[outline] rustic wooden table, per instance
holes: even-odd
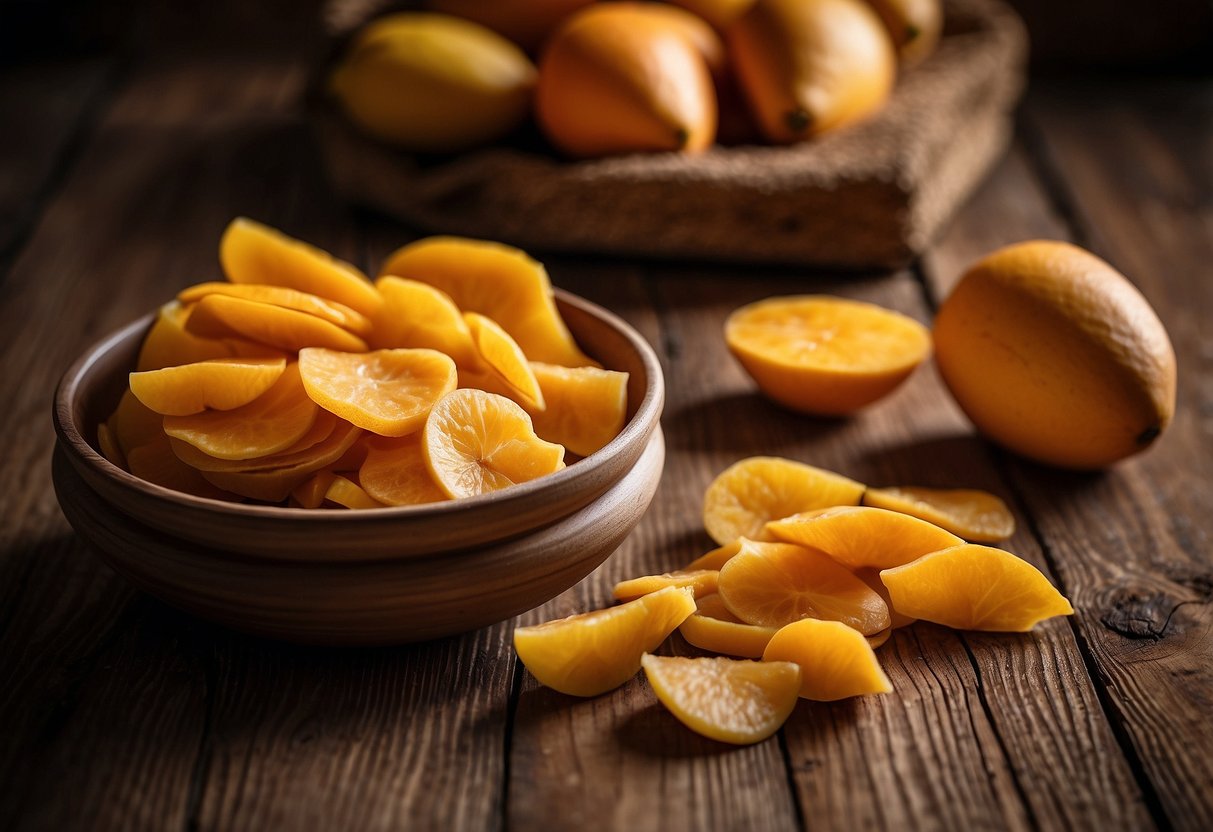
[[[250,214],[370,267],[410,232],[343,207],[325,186],[310,133],[297,113],[306,52],[288,31],[263,42],[245,31],[222,52],[202,46],[222,25],[177,23],[133,56],[9,70],[0,79],[0,347],[3,364],[0,598],[0,827],[26,829],[933,829],[1213,829],[1213,489],[1213,342],[1201,326],[1213,311],[1213,98],[1208,82],[1033,83],[1014,150],[923,260],[905,272],[869,275],[545,257],[556,283],[621,312],[657,346],[666,370],[668,459],[661,490],[642,525],[601,569],[561,597],[515,621],[436,643],[381,650],[311,650],[249,638],[193,619],[133,590],[78,542],[58,511],[50,483],[50,399],[57,376],[85,346],[191,283],[217,276],[217,235],[234,214]],[[538,687],[513,658],[512,628],[604,604],[613,580],[681,565],[710,546],[697,521],[702,491],[714,474],[736,459],[758,453],[793,456],[874,484],[968,485],[1003,495],[1020,523],[1010,548],[1037,564],[1073,600],[1077,613],[1024,635],[962,634],[922,624],[898,632],[880,654],[895,693],[836,704],[802,704],[776,739],[748,748],[725,747],[693,736],[663,711],[641,677],[601,698],[581,702]],[[1022,462],[977,439],[927,366],[893,397],[849,421],[818,421],[768,405],[724,351],[721,322],[733,307],[774,293],[829,292],[877,301],[925,320],[968,261],[1002,243],[1040,236],[1077,240],[1131,276],[1157,309],[1174,339],[1181,371],[1176,422],[1152,451],[1100,475],[1065,474]]]

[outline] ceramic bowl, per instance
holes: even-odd
[[[665,389],[658,360],[645,340],[617,316],[580,298],[557,291],[559,310],[582,348],[606,367],[630,372],[628,419],[622,432],[604,448],[555,474],[493,494],[439,504],[354,511],[315,511],[224,502],[180,493],[142,480],[109,463],[96,450],[96,426],[116,407],[151,315],[101,340],[66,371],[55,394],[54,417],[57,441],[53,465],[55,489],[66,518],[113,568],[147,591],[176,606],[222,624],[263,635],[308,643],[343,644],[390,644],[428,639],[478,628],[535,607],[577,582],[613,552],[637,523],[654,496],[664,461],[664,443],[659,424]]]

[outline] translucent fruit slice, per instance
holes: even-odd
[[[717,476],[707,489],[704,500],[704,525],[709,535],[718,543],[723,545],[741,537],[764,540],[766,522],[802,512],[840,505],[859,505],[865,486],[840,475],[795,461],[774,457],[750,457],[734,464]]]
[[[726,320],[725,335],[727,346],[767,396],[788,407],[813,414],[836,415],[852,412],[890,393],[930,354],[931,340],[928,328],[905,315],[868,303],[830,296],[773,297],[738,309]]]
[[[840,621],[864,634],[875,633],[891,625],[888,610],[882,598],[848,570],[821,552],[792,544],[742,540],[740,552],[728,561],[720,571],[718,589],[721,599],[731,612],[747,624],[780,627],[806,617]]]
[[[435,405],[426,421],[422,441],[426,462],[436,483],[451,498],[467,497],[499,490],[514,484],[532,480],[563,468],[564,447],[540,439],[534,433],[529,415],[516,403],[505,397],[475,389],[460,389],[449,394]]]
[[[375,285],[385,303],[375,319],[374,331],[369,341],[376,349],[393,348],[428,348],[444,352],[453,359],[458,367],[470,369],[478,365],[477,352],[467,325],[460,310],[446,293],[425,283],[392,276],[378,278]]]
[[[322,470],[311,475],[291,491],[291,498],[298,503],[300,508],[317,509],[323,504],[329,486],[336,476],[332,471]]]
[[[485,314],[501,325],[517,342],[529,359],[571,367],[591,366],[595,363],[580,351],[556,309],[551,284],[544,267],[521,250],[493,242],[454,237],[430,237],[407,245],[390,255],[380,273],[418,280],[443,290],[461,310]]]
[[[435,403],[456,387],[457,373],[454,362],[446,355],[430,349],[394,349],[355,354],[308,347],[299,352],[299,369],[308,395],[321,407],[362,428],[383,436],[403,436],[420,430]]]
[[[367,444],[367,453],[359,471],[360,483],[370,496],[382,503],[389,505],[415,505],[448,500],[448,496],[435,483],[426,464],[419,435],[400,438],[373,437]]]
[[[283,501],[314,472],[331,466],[345,454],[362,436],[362,430],[346,422],[339,421],[330,436],[310,450],[303,459],[288,467],[242,472],[199,472],[206,480],[227,491],[257,500],[275,503]]]
[[[795,515],[768,523],[766,529],[774,538],[819,550],[851,569],[866,567],[884,569],[902,565],[926,554],[963,543],[961,539],[931,523],[897,512],[862,506],[840,506]]]
[[[854,575],[866,584],[884,600],[889,610],[890,620],[890,629],[896,629],[914,624],[917,619],[913,618],[902,613],[895,608],[887,588],[881,579],[879,570],[868,568],[854,569]]]
[[[957,629],[1011,632],[1025,632],[1041,621],[1056,616],[1073,614],[1073,608],[1040,571],[1026,561],[1006,551],[976,544],[964,544],[927,555],[909,564],[880,572],[895,607],[904,614]]]
[[[943,528],[971,542],[997,542],[1011,537],[1015,530],[1014,516],[1000,498],[985,491],[966,489],[939,489],[920,487],[888,487],[884,488],[868,488],[863,497],[864,505],[887,509],[920,518]]]
[[[518,343],[495,322],[486,316],[474,312],[464,314],[464,318],[481,362],[518,400],[526,409],[542,411],[545,407],[544,397],[535,375]]]
[[[819,701],[832,701],[856,696],[892,692],[892,686],[882,669],[871,645],[859,632],[839,622],[804,619],[781,628],[770,641],[764,653],[763,661],[787,661],[797,663],[802,671],[801,697]]]
[[[750,658],[760,658],[777,628],[746,624],[731,613],[717,594],[709,594],[696,599],[697,610],[680,625],[680,632],[687,642],[699,648],[722,654]]]
[[[126,455],[130,473],[146,481],[180,492],[213,499],[225,499],[231,496],[202,477],[200,473],[179,460],[169,446],[167,437],[162,434],[157,438],[132,450]]]
[[[655,649],[695,610],[695,602],[689,589],[670,587],[617,606],[515,630],[514,642],[519,658],[539,682],[563,693],[586,697],[600,694],[622,685],[640,669],[642,655]]]
[[[177,300],[183,303],[192,303],[216,294],[256,301],[311,314],[362,337],[369,335],[372,329],[372,322],[368,317],[345,305],[313,294],[282,286],[220,282],[206,282],[189,287],[178,293]]]
[[[345,329],[312,314],[258,301],[224,295],[212,294],[204,297],[196,303],[186,323],[186,330],[201,337],[220,338],[234,335],[289,352],[294,352],[306,347],[319,347],[360,353],[367,349],[367,342]]]
[[[220,358],[129,374],[130,389],[140,401],[152,410],[163,415],[184,416],[202,412],[207,409],[230,410],[246,405],[266,392],[282,375],[286,366],[285,358],[254,359]]]
[[[310,459],[317,453],[317,448],[332,435],[341,420],[324,410],[316,408],[315,419],[304,435],[284,450],[265,456],[254,456],[241,459],[225,459],[212,456],[189,443],[174,437],[169,440],[175,454],[185,463],[201,471],[224,472],[248,472],[290,467]]]
[[[364,274],[352,265],[334,258],[326,252],[252,220],[241,217],[230,222],[221,239],[219,256],[224,273],[232,283],[283,286],[323,297],[345,305],[368,317],[373,317],[382,301]]]
[[[684,567],[682,571],[692,571],[702,569],[712,569],[719,570],[735,555],[741,550],[741,543],[739,539],[711,550]]]
[[[205,338],[187,331],[186,324],[194,307],[173,301],[161,307],[153,324],[141,345],[136,367],[137,372],[219,358],[240,357],[273,357],[282,353],[274,348],[235,338]]]
[[[358,484],[344,476],[335,475],[326,489],[324,499],[329,502],[334,503],[345,508],[357,510],[384,507],[384,504],[374,499]]]
[[[693,731],[711,739],[738,745],[757,743],[771,736],[783,725],[795,706],[801,686],[801,668],[790,662],[761,662],[723,658],[662,657],[646,653],[641,660],[647,679],[661,702],[677,719]]]
[[[546,407],[541,411],[523,405],[531,415],[536,433],[543,438],[562,445],[582,457],[588,456],[603,447],[618,435],[626,422],[628,373],[589,367],[571,368],[531,361],[530,367],[538,383]]]
[[[694,571],[682,571],[644,576],[620,582],[615,585],[612,595],[618,600],[630,600],[657,591],[666,587],[683,587],[691,589],[695,598],[716,593],[718,573],[716,570],[698,570]]]

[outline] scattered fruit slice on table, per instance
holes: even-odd
[[[874,634],[868,635],[864,637],[872,649],[875,650],[882,646],[888,641],[892,634],[893,627],[889,627]]]
[[[691,590],[670,587],[621,605],[514,630],[514,642],[518,657],[539,682],[563,693],[585,697],[597,695],[622,685],[640,669],[642,656],[662,643],[696,609]]]
[[[365,341],[348,331],[314,315],[267,303],[218,294],[203,297],[195,304],[186,324],[187,331],[203,337],[214,338],[237,336],[288,352],[295,352],[307,347],[320,347],[351,352],[364,352],[367,348]]]
[[[714,570],[695,570],[697,571],[676,572],[644,576],[620,582],[615,585],[612,595],[618,600],[630,600],[657,591],[666,587],[683,587],[691,589],[695,597],[716,593],[718,572]]]
[[[626,422],[628,373],[589,367],[571,368],[531,361],[530,367],[539,385],[545,406],[542,411],[522,403],[531,416],[536,433],[544,439],[560,444],[582,457],[588,456],[605,446],[621,432]]]
[[[719,570],[735,555],[741,550],[741,540],[735,540],[727,544],[718,547],[706,553],[684,567],[682,571],[691,571],[703,569]]]
[[[490,318],[478,313],[470,312],[463,315],[481,363],[503,384],[525,409],[541,411],[545,410],[545,401],[537,379],[523,352],[515,340]]]
[[[856,506],[839,506],[796,515],[768,523],[766,528],[774,538],[818,550],[852,570],[865,567],[884,569],[902,565],[929,553],[961,544],[964,540],[937,526],[915,517],[884,509]]]
[[[858,631],[838,622],[805,619],[784,626],[773,636],[764,653],[763,661],[792,661],[801,667],[802,675],[801,697],[821,701],[833,701],[855,696],[892,692],[892,686],[882,669],[871,645]]]
[[[741,537],[764,539],[766,522],[802,512],[840,505],[858,505],[864,491],[864,485],[837,474],[794,461],[775,457],[750,457],[732,465],[715,478],[706,491],[704,501],[704,524],[708,533],[718,544],[725,545]]]
[[[387,505],[415,505],[448,500],[447,496],[436,484],[427,466],[419,437],[415,435],[401,438],[373,437],[367,444],[366,457],[359,470],[359,479],[362,486],[371,497]]]
[[[1038,622],[1052,617],[1073,614],[1073,608],[1040,571],[1026,561],[1006,551],[976,544],[964,544],[927,555],[911,563],[880,573],[896,609],[907,615],[957,629],[1011,632],[1027,632]]]
[[[382,350],[366,353],[348,353],[316,348],[306,348],[299,352],[299,368],[304,386],[312,400],[332,413],[362,428],[383,436],[401,436],[415,432],[421,428],[435,403],[456,387],[457,373],[454,362],[446,355],[430,349],[408,349]]]
[[[403,348],[426,348],[444,352],[452,358],[458,367],[471,369],[478,365],[479,359],[467,325],[460,310],[446,293],[426,283],[392,276],[378,278],[375,285],[384,300],[382,309],[376,317],[374,331],[370,339],[372,345],[378,349]]]
[[[965,489],[939,489],[920,487],[868,488],[863,497],[863,505],[896,511],[930,522],[971,542],[997,542],[1012,537],[1015,529],[1014,517],[1004,502],[996,496],[985,491]]]
[[[213,456],[174,435],[170,439],[171,448],[181,460],[200,471],[235,472],[263,471],[269,469],[290,467],[310,459],[318,452],[318,447],[336,431],[340,419],[317,407],[314,420],[303,436],[286,448],[268,455],[250,456],[238,459],[227,459]],[[249,430],[249,425],[237,423],[236,431]]]
[[[889,610],[890,618],[890,629],[896,629],[911,625],[917,620],[900,612],[894,605],[890,596],[889,591],[881,579],[880,570],[868,568],[854,569],[854,575],[866,584],[884,600]]]
[[[793,296],[771,298],[739,308],[730,315],[725,326],[726,345],[766,395],[789,408],[814,414],[837,415],[853,412],[892,392],[930,354],[931,342],[928,329],[910,317],[869,303],[828,296]]]
[[[518,404],[505,397],[475,389],[459,389],[442,398],[433,408],[425,423],[422,442],[427,465],[437,484],[451,498],[474,496],[495,491],[557,471],[564,467],[562,446],[544,441],[534,434],[530,418]]]
[[[717,594],[709,594],[696,599],[697,610],[680,625],[680,632],[687,642],[699,648],[722,654],[750,658],[760,658],[777,628],[746,624],[731,613]]]
[[[217,294],[265,303],[310,314],[349,331],[355,335],[366,337],[372,331],[372,321],[364,315],[343,304],[306,292],[281,286],[258,284],[241,284],[215,281],[193,285],[179,292],[177,298],[182,303],[194,303],[208,296]]]
[[[344,476],[335,475],[329,483],[324,495],[324,499],[349,509],[359,510],[357,509],[381,508],[385,505],[371,497],[361,486]]]
[[[304,458],[292,465],[265,470],[235,472],[201,471],[201,475],[208,481],[224,490],[250,498],[270,502],[279,502],[285,499],[314,472],[332,465],[351,449],[363,434],[362,430],[346,422],[339,420],[330,436],[307,452]]]
[[[646,653],[641,660],[647,679],[661,702],[676,718],[693,731],[711,739],[739,745],[754,744],[774,734],[785,721],[795,706],[801,686],[801,670],[795,663],[778,661],[761,662],[723,658],[663,657]]]
[[[740,551],[721,568],[718,580],[718,592],[727,608],[741,620],[755,625],[780,627],[805,617],[840,621],[864,634],[875,633],[891,625],[888,609],[882,598],[847,569],[821,552],[792,544],[742,540]]]
[[[148,371],[130,373],[129,378],[130,389],[140,401],[152,410],[163,415],[184,416],[203,412],[208,409],[227,411],[248,404],[266,392],[282,375],[286,366],[285,358],[265,359],[248,359],[222,358]]]

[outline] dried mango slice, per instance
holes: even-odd
[[[375,349],[404,348],[427,348],[443,352],[452,358],[458,367],[471,369],[478,365],[479,359],[471,334],[460,310],[446,293],[425,283],[392,276],[378,278],[375,286],[385,302],[375,319],[374,331],[369,341]]]
[[[865,486],[840,475],[791,460],[774,457],[750,457],[734,464],[721,473],[708,487],[704,500],[704,525],[710,536],[722,546],[740,537],[765,540],[765,524],[797,513],[840,505],[859,505]]]
[[[291,491],[291,499],[298,503],[298,507],[309,509],[317,509],[323,504],[329,486],[336,476],[331,470],[321,470],[311,475]]]
[[[543,411],[545,407],[544,397],[534,372],[529,365],[525,355],[515,340],[491,319],[478,313],[467,313],[463,315],[481,363],[511,391],[525,409]]]
[[[330,436],[306,453],[306,459],[288,467],[242,472],[223,472],[201,471],[201,475],[214,485],[239,495],[268,502],[281,502],[313,473],[331,465],[343,456],[361,437],[362,430],[340,419]]]
[[[162,415],[183,416],[200,413],[207,409],[230,410],[246,405],[266,392],[282,375],[286,366],[285,358],[257,359],[227,358],[209,360],[129,374],[130,389],[139,400],[152,410]]]
[[[870,488],[864,493],[863,504],[895,511],[916,517],[941,527],[971,542],[997,542],[1011,537],[1015,530],[1015,519],[1006,504],[998,497],[985,491],[968,489],[939,489],[907,486],[903,487]]]
[[[741,550],[741,540],[735,540],[729,543],[711,550],[684,567],[682,571],[692,571],[702,569],[712,569],[719,570],[735,555]]]
[[[872,647],[859,632],[839,622],[804,619],[781,628],[770,641],[764,653],[763,661],[789,661],[798,664],[803,672],[800,697],[820,701],[833,701],[856,696],[892,692],[892,686],[879,664]]]
[[[964,544],[930,554],[903,566],[882,571],[880,575],[896,608],[907,615],[957,629],[1010,632],[1027,632],[1039,622],[1052,617],[1074,614],[1070,602],[1056,590],[1043,574],[1028,562],[1006,551],[976,544]]]
[[[236,338],[204,338],[187,331],[186,324],[193,308],[173,300],[161,307],[153,324],[141,345],[136,365],[136,371],[153,370],[217,358],[244,357],[274,357],[282,353],[271,347]]]
[[[845,568],[821,552],[792,544],[742,540],[740,551],[721,568],[718,580],[718,590],[722,600],[731,612],[747,624],[780,627],[805,617],[840,621],[865,634],[875,633],[891,625],[888,610],[882,598]]]
[[[670,587],[617,606],[577,615],[534,626],[515,628],[514,645],[520,660],[540,683],[566,694],[585,697],[598,695],[622,685],[640,669],[642,656],[656,648],[695,610],[695,602],[689,589]]]
[[[367,444],[366,457],[359,470],[359,479],[363,487],[371,497],[384,504],[397,506],[422,504],[448,500],[447,496],[436,484],[426,464],[419,435],[400,438],[373,437]]]
[[[201,471],[230,472],[261,471],[292,466],[311,457],[314,448],[328,438],[337,427],[340,420],[332,414],[317,407],[314,421],[303,436],[286,449],[266,456],[257,456],[240,459],[225,459],[212,456],[189,443],[175,437],[170,438],[170,444],[175,454],[185,463]]]
[[[358,510],[384,507],[384,504],[374,499],[359,485],[348,478],[336,474],[328,485],[325,494],[325,500],[336,504],[348,509]]]
[[[108,423],[122,453],[127,456],[136,447],[150,443],[163,435],[163,417],[143,404],[128,387],[123,394]]]
[[[884,600],[889,610],[890,618],[890,629],[896,629],[914,624],[917,619],[904,614],[895,608],[889,593],[880,576],[880,570],[868,568],[854,569],[854,574]]]
[[[760,658],[777,628],[746,624],[731,613],[717,594],[708,594],[696,599],[697,610],[680,625],[680,632],[687,642],[697,647],[718,653],[749,658]]]
[[[224,273],[233,284],[266,284],[296,289],[341,303],[368,317],[373,317],[383,301],[362,272],[350,264],[332,257],[328,253],[247,218],[240,217],[233,220],[223,234],[220,244],[220,260]]]
[[[358,426],[382,436],[403,436],[420,430],[434,404],[456,387],[457,373],[454,363],[448,356],[430,349],[394,349],[355,354],[307,347],[299,352],[299,369],[308,395],[321,407]]]
[[[213,499],[225,499],[231,496],[202,477],[200,473],[179,460],[173,453],[165,436],[161,433],[158,438],[131,450],[127,456],[130,473],[146,481],[180,492]]]
[[[210,339],[235,335],[289,352],[295,352],[307,347],[320,347],[351,352],[364,352],[367,348],[367,343],[354,334],[315,315],[267,303],[223,295],[213,294],[204,297],[196,303],[186,322],[187,331]]]
[[[642,658],[642,664],[649,682],[661,702],[679,721],[700,735],[716,740],[737,745],[755,744],[771,736],[783,725],[795,706],[801,686],[801,669],[792,662],[762,662],[721,658],[662,657],[646,653]]]
[[[644,576],[620,582],[615,585],[612,595],[618,600],[630,600],[657,591],[666,587],[683,587],[691,589],[695,598],[716,593],[718,572],[714,570],[699,570],[692,572],[676,572]]]
[[[908,515],[876,508],[856,506],[840,506],[795,515],[768,523],[766,527],[773,538],[819,550],[851,569],[865,568],[884,569],[902,565],[926,554],[963,543],[961,539],[935,525]]]
[[[265,303],[310,314],[365,338],[372,332],[372,321],[366,316],[343,304],[306,292],[281,286],[219,282],[206,282],[188,287],[178,293],[177,299],[182,303],[194,303],[208,296],[217,294]]]
[[[871,635],[864,636],[870,647],[875,650],[887,643],[892,634],[893,627],[890,627]]]
[[[546,407],[542,410],[523,404],[530,414],[537,434],[544,439],[560,444],[582,457],[591,455],[615,438],[623,428],[626,420],[628,373],[589,367],[570,368],[538,362],[530,362],[530,367],[541,391]]]

